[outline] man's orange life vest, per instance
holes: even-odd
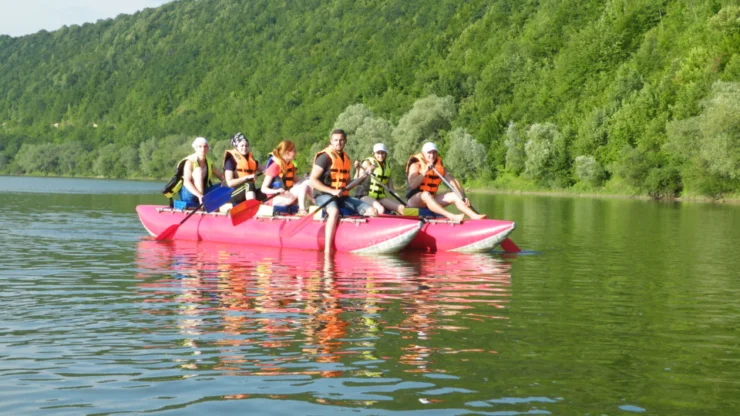
[[[316,161],[321,154],[326,153],[331,159],[332,164],[331,165],[327,176],[327,171],[322,176],[322,182],[326,185],[334,189],[340,189],[345,187],[349,183],[351,166],[351,161],[345,152],[340,156],[332,146],[329,146],[315,155],[314,162]],[[339,196],[347,196],[349,195],[348,191],[344,191]]]

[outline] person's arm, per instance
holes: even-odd
[[[359,177],[367,172],[373,173],[371,172],[375,169],[375,164],[370,162],[366,160],[362,162],[361,168],[362,168],[356,177]]]
[[[235,188],[240,186],[253,179],[254,179],[254,175],[249,175],[239,178],[235,177],[235,171],[227,169],[224,175],[224,181],[228,187]]]
[[[412,164],[409,169],[408,181],[408,185],[410,189],[417,189],[421,184],[430,168],[429,166],[421,161],[417,160],[417,163]]]
[[[268,195],[280,194],[285,193],[285,188],[271,188],[271,184],[276,177],[270,175],[266,173],[264,179],[260,188],[263,194]]]
[[[237,185],[237,180],[234,176],[234,171],[232,170],[227,170],[229,169],[225,170],[225,182],[228,187],[235,188]]]
[[[249,175],[239,178],[236,177],[236,163],[231,157],[227,157],[224,166],[224,181],[228,187],[235,188],[240,186],[253,179],[255,175]]]
[[[388,189],[394,192],[395,192],[395,190],[392,181],[392,177],[389,176],[387,185]]]
[[[322,192],[335,195],[339,195],[340,191],[332,188],[324,184],[320,179],[324,172],[326,168],[321,165],[322,157],[326,156],[328,159],[328,156],[324,154],[319,157],[314,165],[313,165],[310,177],[310,184],[313,189]]]
[[[353,178],[353,179],[357,179],[361,174],[361,169],[364,162],[361,163],[358,159],[354,163],[355,172]]]
[[[271,185],[274,180],[279,174],[279,166],[275,163],[265,170],[265,177],[260,188],[263,194],[268,195],[280,194],[285,193],[285,188],[271,188]],[[276,168],[278,169],[274,169],[273,166]]]

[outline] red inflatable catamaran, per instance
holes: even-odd
[[[337,228],[335,240],[335,250],[342,252],[369,253],[392,253],[404,250],[419,250],[427,252],[450,251],[474,253],[490,251],[504,241],[515,228],[515,222],[499,220],[468,220],[461,223],[438,218],[426,219],[418,217],[388,215],[370,218],[362,217],[344,217]],[[288,224],[303,217],[280,214],[258,215],[238,225],[233,225],[228,214],[217,212],[212,213],[198,212],[195,217],[180,226],[171,238],[177,240],[206,241],[314,250],[324,250],[324,220],[315,219],[298,233],[289,238],[280,238],[280,231]],[[142,205],[137,207],[137,212],[144,227],[154,237],[168,228],[182,221],[189,212],[162,206]]]

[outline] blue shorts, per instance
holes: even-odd
[[[333,206],[338,209],[344,208],[360,215],[365,215],[369,209],[372,209],[371,205],[364,202],[357,198],[348,196],[344,197],[339,197],[327,205],[325,209]],[[315,198],[317,206],[323,205],[328,200],[333,197],[333,195],[327,194],[321,194]]]
[[[180,199],[186,203],[188,207],[196,207],[200,205],[200,202],[197,196],[193,195],[184,185],[179,192]],[[206,194],[217,188],[221,186],[219,182],[218,184],[213,184],[206,189]]]

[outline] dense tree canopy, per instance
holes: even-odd
[[[231,135],[240,130],[249,136],[257,154],[266,154],[284,137],[297,142],[303,163],[325,144],[332,126],[346,128],[354,140],[351,149],[355,158],[366,157],[374,141],[388,142],[397,167],[426,140],[436,141],[464,178],[512,184],[511,178],[548,188],[627,186],[630,192],[667,196],[688,192],[716,196],[740,191],[740,7],[734,0],[485,0],[353,1],[181,0],[131,15],[15,38],[0,35],[0,173],[167,178],[195,135],[204,135],[219,147],[212,155],[218,160]]]

